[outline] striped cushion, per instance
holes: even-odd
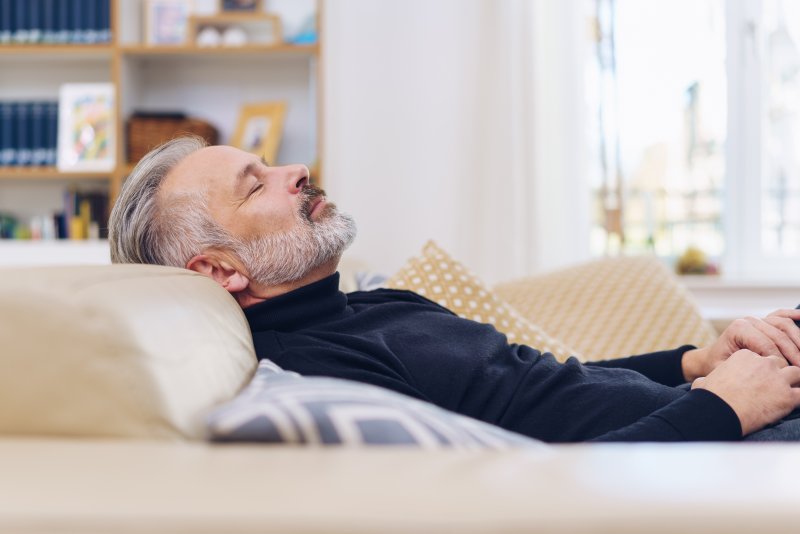
[[[207,421],[211,440],[219,442],[256,442],[313,445],[372,446],[410,446],[428,449],[447,448],[470,449],[501,449],[543,446],[540,442],[381,388],[339,379],[307,377],[284,371],[268,360],[262,360],[252,381],[236,398],[212,412]]]

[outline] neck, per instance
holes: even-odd
[[[314,269],[302,278],[294,281],[272,286],[267,286],[251,281],[246,289],[234,295],[234,296],[242,308],[247,308],[259,303],[321,280],[333,274],[336,270],[339,259],[338,257]]]

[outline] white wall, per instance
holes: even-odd
[[[536,31],[538,27],[559,24],[585,27],[570,1],[566,9],[549,0],[335,0],[324,3],[324,176],[330,197],[357,219],[360,234],[350,253],[391,274],[428,239],[434,239],[490,283],[579,260],[588,247],[579,237],[583,203],[574,199],[581,186],[580,155],[563,149],[580,129],[577,115],[563,112],[575,107],[568,98],[558,98],[565,83],[576,85],[576,78],[565,76],[562,30]],[[540,115],[553,123],[536,122]]]
[[[466,170],[467,146],[464,133],[470,124],[462,120],[460,103],[475,89],[465,75],[470,51],[473,47],[468,21],[451,17],[455,11],[469,12],[472,0],[414,0],[396,1],[351,0],[326,2],[324,14],[324,129],[325,179],[330,197],[344,210],[356,216],[360,233],[350,253],[371,262],[379,271],[392,272],[409,256],[417,252],[426,239],[432,238],[454,253],[460,252],[460,177]]]

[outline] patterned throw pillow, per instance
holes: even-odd
[[[510,343],[525,344],[545,352],[551,352],[562,362],[572,355],[581,358],[579,353],[546,332],[538,326],[527,320],[508,304],[493,293],[474,275],[453,259],[434,242],[429,240],[422,249],[422,256],[411,258],[405,266],[387,281],[386,286],[390,288],[411,290],[447,308],[458,315],[478,322],[491,324],[499,331],[505,333]]]
[[[304,377],[292,372],[286,372],[269,360],[262,360],[252,381],[236,398],[213,411],[207,420],[211,440],[218,442],[256,442],[314,445],[370,446],[409,446],[430,449],[448,448],[469,449],[502,449],[545,446],[540,442],[499,428],[378,387],[332,378]]]
[[[712,343],[717,338],[713,326],[703,318],[688,291],[658,259],[645,257],[627,258],[623,257],[597,260],[569,268],[497,285],[494,290],[521,314],[578,350],[588,361],[661,350],[686,344],[702,346]]]

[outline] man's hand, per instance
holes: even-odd
[[[691,389],[701,388],[714,393],[727,403],[733,409],[740,421],[744,436],[784,417],[800,404],[800,367],[792,366],[783,358],[778,356],[762,357],[749,350],[739,350],[718,366],[707,377],[695,379]]]
[[[752,317],[736,320],[722,333],[715,343],[710,346],[685,352],[683,357],[682,368],[685,379],[690,382],[699,377],[706,376],[735,352],[741,349],[747,349],[763,356],[780,355],[793,365],[800,366],[800,329],[795,325],[794,320],[800,320],[800,309],[783,309],[773,312],[762,320]]]

